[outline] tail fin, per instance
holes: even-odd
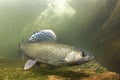
[[[24,53],[21,49],[21,45],[27,42],[24,40],[24,37],[21,42],[21,43],[18,44],[18,49],[17,53],[19,57],[20,55],[23,61],[25,56]]]

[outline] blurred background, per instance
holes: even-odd
[[[47,29],[52,29],[56,34],[58,38],[57,41],[61,43],[66,44],[87,50],[87,51],[95,56],[95,60],[104,66],[113,71],[119,72],[120,74],[120,13],[120,0],[0,0],[0,58],[13,58],[18,59],[17,52],[19,48],[19,45],[22,41],[23,38],[26,39],[34,32],[38,30]]]

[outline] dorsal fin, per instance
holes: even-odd
[[[52,30],[39,30],[41,31],[37,31],[32,34],[28,39],[29,42],[34,42],[47,41],[55,41],[57,38],[55,34]]]

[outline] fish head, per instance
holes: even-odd
[[[74,65],[78,64],[78,65],[86,63],[94,59],[94,56],[87,53],[89,52],[86,51],[73,51],[68,55],[66,57],[66,61],[70,64],[76,64]]]
[[[77,53],[75,60],[76,58],[76,63],[81,64],[86,63],[94,59],[94,56],[90,54],[86,51],[80,51],[78,55]]]

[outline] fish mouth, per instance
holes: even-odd
[[[88,62],[94,59],[94,56],[93,55],[89,55],[85,60],[85,62]]]
[[[94,59],[94,56],[93,55],[89,55],[85,57],[81,60],[85,63],[89,62]]]
[[[94,56],[92,54],[90,57],[90,60],[93,60],[94,58]]]

